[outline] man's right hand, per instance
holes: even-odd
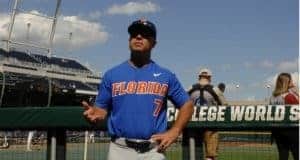
[[[84,114],[85,118],[89,120],[89,121],[94,123],[100,120],[102,120],[106,118],[107,112],[106,110],[101,108],[95,107],[91,105],[89,105],[86,101],[82,101],[82,107],[83,105],[85,112],[84,110],[83,116]]]

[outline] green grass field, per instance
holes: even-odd
[[[277,160],[278,158],[276,145],[275,143],[271,144],[271,136],[269,132],[220,132],[219,135],[220,144],[219,145],[219,153],[218,160]],[[13,139],[14,141],[10,147],[6,149],[0,149],[0,160],[46,160],[46,139],[37,142],[37,144],[33,145],[33,151],[26,151],[26,138],[18,139]],[[108,151],[109,141],[109,137],[96,137],[96,143],[89,143],[87,151],[87,160],[106,160]],[[68,138],[67,148],[67,152],[66,154],[67,160],[84,160],[84,137],[80,136],[78,137]],[[187,160],[187,158],[182,158],[182,147],[180,142],[174,144],[167,150],[166,155],[169,160]],[[290,156],[289,160],[293,160],[292,156]]]
[[[246,145],[246,144],[241,145],[229,144],[224,144],[220,143],[219,154],[218,160],[274,160],[278,159],[277,154],[276,146],[269,144],[270,145],[262,144],[250,144]],[[12,146],[8,149],[0,149],[0,159],[3,160],[46,160],[46,145],[40,146],[34,146],[33,151],[28,152],[25,145],[20,145],[16,146]],[[87,158],[89,160],[106,160],[106,157],[108,149],[108,143],[93,143],[88,145],[88,149]],[[67,146],[67,160],[83,160],[84,152],[84,143],[69,143]],[[182,160],[182,156],[181,145],[177,144],[168,149],[166,154],[169,160]],[[292,160],[292,158],[288,159]]]

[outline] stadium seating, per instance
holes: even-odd
[[[48,106],[49,97],[51,98],[50,105],[59,106],[69,106],[80,105],[80,101],[94,99],[98,84],[93,82],[87,81],[87,79],[99,79],[99,83],[101,79],[96,76],[86,67],[75,60],[57,57],[50,57],[43,55],[24,53],[26,52],[14,51],[7,52],[0,48],[0,57],[3,63],[0,63],[3,67],[0,79],[0,89],[2,90],[4,84],[4,92],[1,106],[5,107],[24,106]],[[41,70],[36,66],[43,66],[46,74],[31,74],[31,72],[39,72]],[[58,66],[62,68],[69,68],[65,70],[53,70],[52,66]],[[54,75],[58,74],[58,77],[53,76],[50,78],[46,75],[47,73]],[[5,70],[6,67],[15,69],[18,73],[11,70]],[[75,74],[71,71],[80,71]],[[79,77],[76,81],[73,77]],[[86,74],[80,75],[81,71]],[[27,72],[29,68],[30,72]]]
[[[72,89],[78,89],[82,90],[95,91],[95,89],[82,82],[69,80],[61,79],[53,79],[53,83],[61,88]]]
[[[53,57],[49,57],[42,55],[33,54],[33,55],[36,59],[40,60],[41,63],[57,65],[61,67],[70,68],[81,70],[83,70],[91,72],[89,69],[82,65],[78,62],[74,60],[63,58]]]
[[[42,64],[52,65],[56,65],[61,67],[73,69],[77,70],[81,70],[92,73],[88,68],[78,62],[78,61],[66,58],[54,57],[49,57],[44,55],[34,54],[24,53],[26,52],[14,51],[6,52],[6,51],[0,48],[0,56],[4,58],[8,58],[15,59],[22,62],[28,62]]]
[[[7,53],[8,57],[16,58],[17,60],[22,61],[36,63],[40,63],[34,59],[27,54],[27,53],[15,51],[11,51]]]

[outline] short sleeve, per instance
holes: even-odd
[[[299,101],[296,97],[296,96],[290,93],[288,94],[284,97],[285,104],[292,104],[290,105],[295,104],[299,104]]]
[[[189,97],[187,93],[182,86],[175,75],[175,74],[172,73],[170,77],[169,86],[168,97],[174,104],[176,108],[179,108],[185,104],[189,99]]]
[[[111,107],[111,99],[112,99],[111,95],[112,90],[111,89],[111,81],[110,77],[108,73],[107,73],[105,74],[104,75],[102,81],[99,85],[99,89],[98,94],[95,101],[95,106],[106,109],[108,109],[110,105]]]

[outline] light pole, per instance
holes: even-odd
[[[236,101],[239,101],[237,100],[238,98],[238,90],[240,86],[239,84],[236,84],[235,88],[236,86]]]
[[[29,20],[26,25],[27,26],[26,35],[26,40],[25,41],[27,42],[24,42],[29,44],[30,42],[29,43],[30,35],[31,22]],[[29,53],[30,48],[28,47],[26,47],[27,54],[28,53]]]
[[[29,21],[27,24],[26,40],[29,41],[29,37],[31,24]]]
[[[70,54],[72,50],[73,44],[73,32],[69,32],[68,41],[69,39],[69,45],[67,50],[67,54]]]
[[[267,89],[267,93],[266,100],[267,102],[269,95],[270,97],[270,93],[271,85],[270,84],[266,84],[265,87]]]

